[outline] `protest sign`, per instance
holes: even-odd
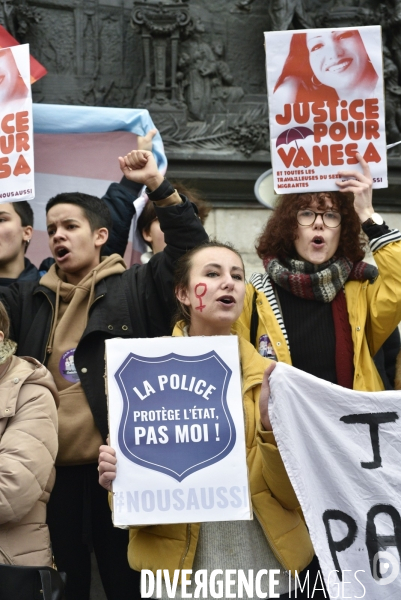
[[[0,48],[0,178],[1,182],[0,197],[0,202],[14,202],[20,200],[29,200],[34,198],[33,130],[32,125],[32,104],[29,63],[29,45],[21,45],[10,48]]]
[[[238,341],[236,335],[210,337],[137,339],[115,339],[106,341],[107,382],[110,432],[110,443],[117,453],[117,477],[113,484],[113,521],[115,525],[133,525],[212,521],[245,520],[251,518],[239,362]]]
[[[41,78],[47,74],[46,68],[40,63],[34,57],[30,55],[30,78],[31,84],[37,81]],[[7,48],[20,45],[19,43],[4,27],[0,25],[0,48]]]
[[[401,466],[401,421],[400,416],[401,392],[355,392],[327,382],[282,363],[278,363],[270,378],[271,392],[269,412],[279,451],[303,511],[315,551],[318,557],[330,598],[365,598],[369,600],[398,600],[401,596]],[[314,581],[309,581],[309,591],[313,589]]]
[[[379,26],[336,29],[316,29],[265,33],[267,75],[271,142],[270,147],[274,176],[274,185],[276,193],[310,192],[339,190],[335,183],[339,170],[361,169],[355,156],[358,151],[370,165],[374,188],[387,187],[387,167],[381,31]]]

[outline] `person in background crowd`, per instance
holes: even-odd
[[[245,414],[247,455],[252,506],[257,518],[248,521],[216,522],[186,525],[185,523],[131,528],[128,555],[130,566],[135,569],[169,570],[171,582],[176,569],[206,570],[209,574],[215,569],[253,570],[254,574],[263,569],[278,569],[281,574],[276,576],[279,583],[275,591],[281,594],[280,598],[290,598],[288,571],[301,570],[312,560],[313,549],[305,523],[298,513],[299,504],[287,475],[272,432],[265,431],[259,419],[259,397],[263,395],[262,380],[269,361],[259,355],[249,342],[239,337],[242,376],[243,404]],[[179,320],[173,332],[174,337],[230,335],[232,326],[242,311],[246,287],[243,260],[231,246],[210,241],[190,251],[178,261],[175,278]],[[115,450],[105,445],[99,449],[99,483],[110,491],[117,470]],[[198,283],[203,283],[207,290],[202,299],[205,309],[198,311],[199,299],[196,293]],[[262,591],[270,598],[266,576],[262,582]],[[162,599],[167,598],[167,591],[163,586]],[[180,587],[174,598],[181,598]]]
[[[144,242],[151,248],[152,252],[143,254],[140,261],[145,264],[152,255],[162,251],[166,245],[163,232],[161,231],[159,222],[152,202],[147,202],[144,207],[137,221],[137,228]],[[171,181],[172,186],[175,188],[177,192],[184,195],[196,206],[201,223],[204,225],[207,217],[211,209],[211,205],[202,199],[199,194],[195,189],[188,187],[177,181]]]
[[[60,395],[59,422],[59,451],[57,459],[57,477],[48,511],[48,520],[57,567],[67,573],[66,600],[88,600],[90,591],[90,551],[93,545],[102,581],[108,600],[139,599],[139,574],[130,570],[126,559],[127,533],[112,526],[105,493],[97,484],[97,467],[98,449],[107,437],[107,405],[104,382],[104,340],[115,337],[153,337],[171,333],[170,324],[175,307],[173,273],[176,262],[187,250],[205,241],[207,236],[189,201],[178,194],[159,172],[152,152],[133,151],[119,161],[125,178],[148,187],[148,197],[157,203],[156,211],[166,238],[167,245],[164,251],[154,256],[147,265],[135,265],[127,270],[121,256],[114,254],[108,257],[102,257],[102,248],[107,241],[111,222],[110,214],[103,200],[80,193],[60,194],[50,200],[46,206],[49,243],[55,263],[39,282],[13,284],[7,288],[0,288],[0,294],[11,317],[12,329],[20,354],[30,354],[45,362],[55,379]]]
[[[48,370],[36,360],[32,358],[19,358],[14,356],[17,344],[9,339],[9,319],[4,306],[0,304],[0,563],[27,566],[53,566],[52,553],[49,534],[46,524],[46,507],[54,482],[55,474],[54,463],[58,448],[57,431],[57,415],[58,395],[54,381]]]
[[[54,262],[53,258],[44,259],[38,269],[25,255],[33,235],[34,217],[31,205],[26,201],[0,204],[0,286],[7,286],[17,281],[38,281],[49,269]],[[140,193],[143,185],[129,180],[123,176],[120,182],[111,184],[103,198],[111,213],[113,225],[108,241],[104,249],[105,254],[119,253],[123,256],[128,238],[132,217],[135,211],[133,203]],[[152,139],[158,130],[152,129],[144,136],[137,136],[138,149],[152,151]]]
[[[9,285],[18,279],[21,281],[35,281],[40,278],[39,271],[25,256],[26,251],[32,238],[33,230],[33,212],[31,207],[28,202],[24,201],[0,204],[0,285],[5,286]]]

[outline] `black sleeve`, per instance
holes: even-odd
[[[50,268],[55,262],[54,258],[52,257],[48,257],[42,261],[39,268],[39,272],[44,272],[42,271],[48,272]]]
[[[379,225],[372,223],[366,223],[366,222],[362,224],[362,229],[369,239],[369,241],[380,237],[390,232],[389,228],[384,221],[383,225]]]
[[[167,207],[158,207],[155,202],[155,210],[165,237],[166,247],[162,253],[163,257],[163,262],[171,261],[175,261],[189,250],[199,245],[208,240],[208,237],[200,220],[194,210],[194,206],[184,195],[180,195],[183,203]],[[176,264],[172,264],[173,270]],[[156,254],[151,260],[157,256]]]
[[[156,212],[165,236],[166,246],[163,251],[153,256],[147,264],[142,266],[134,265],[128,270],[131,319],[134,323],[140,317],[147,337],[170,335],[172,330],[172,319],[177,307],[174,294],[174,272],[177,260],[190,249],[199,245],[209,239],[199,218],[195,214],[193,207],[186,197],[182,196],[183,204],[163,207],[156,207]]]
[[[124,255],[128,241],[131,224],[132,219],[135,213],[134,201],[139,195],[143,185],[131,182],[127,182],[133,184],[130,190],[121,183],[112,183],[103,198],[109,209],[112,217],[113,224],[112,229],[109,233],[109,238],[107,243],[102,250],[102,254],[107,256],[116,253],[122,256]]]
[[[379,372],[386,390],[393,390],[395,386],[395,382],[396,360],[401,347],[401,341],[399,329],[397,327],[384,343],[380,349],[376,354],[374,358],[375,365]]]

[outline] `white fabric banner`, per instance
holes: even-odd
[[[401,392],[356,392],[329,383],[282,363],[278,363],[270,378],[271,392],[269,412],[279,450],[304,514],[331,599],[362,598],[369,600],[399,600],[401,596],[401,420],[399,416],[401,401]],[[314,582],[309,582],[311,592]]]
[[[117,477],[113,484],[113,521],[115,525],[150,525],[168,523],[184,523],[251,519],[239,359],[237,336],[190,337],[146,339],[115,339],[106,341],[106,355],[110,442],[117,454]]]
[[[374,188],[387,187],[387,164],[381,30],[380,26],[333,29],[316,29],[293,31],[274,31],[265,33],[266,59],[272,163],[274,178],[274,188],[277,194],[338,190],[335,183],[339,170],[361,170],[355,155],[358,151],[370,165]]]
[[[32,103],[30,77],[30,65],[29,44],[0,49],[0,203],[34,199],[34,188],[33,135],[32,110]]]

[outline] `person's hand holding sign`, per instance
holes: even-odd
[[[269,378],[276,365],[276,361],[271,361],[271,362],[264,372],[259,402],[260,415],[260,419],[263,427],[265,431],[272,431],[272,426],[270,420],[268,411],[268,407],[270,392]]]
[[[335,181],[342,192],[350,192],[354,194],[354,207],[362,224],[373,215],[374,211],[372,203],[372,187],[373,181],[368,163],[364,160],[361,154],[357,153],[356,156],[362,168],[363,173],[355,170],[339,171],[339,176],[350,178],[345,181]]]
[[[117,470],[116,463],[117,463],[116,454],[114,449],[107,445],[102,445],[99,449],[99,456],[98,460],[99,464],[98,468],[99,474],[99,484],[103,487],[109,491],[112,491],[112,483],[115,479]]]

